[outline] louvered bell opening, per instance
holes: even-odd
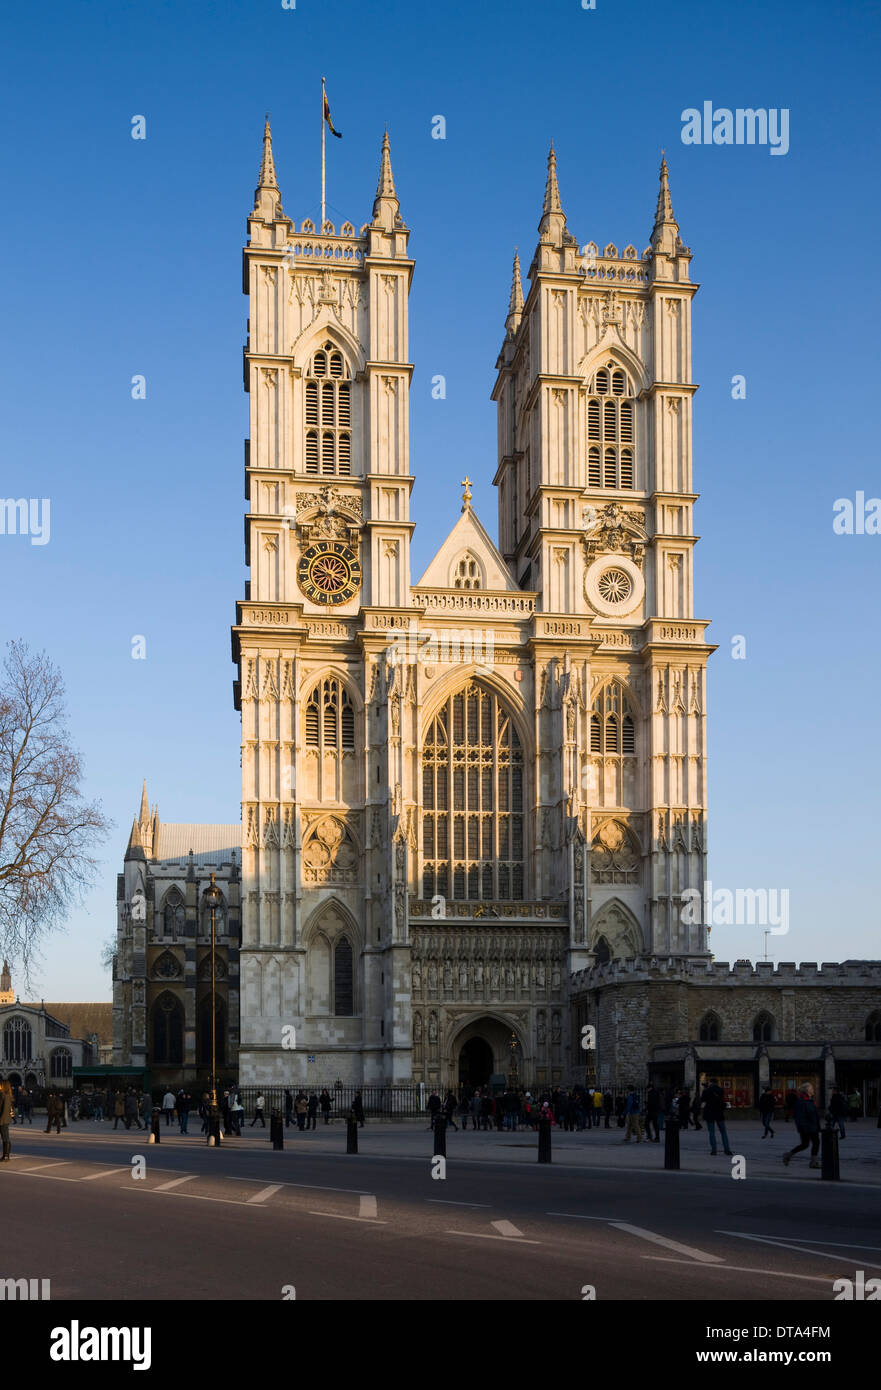
[[[310,703],[306,709],[306,746],[315,747],[319,746],[319,713],[317,705]]]
[[[630,715],[626,715],[623,721],[622,740],[622,749],[625,754],[635,754],[635,731],[633,719]]]
[[[620,436],[622,441],[626,443],[633,443],[633,404],[629,401],[622,401],[620,407]]]
[[[306,385],[305,406],[305,416],[306,424],[317,426],[319,422],[318,407],[318,387],[316,383],[311,382]]]
[[[342,427],[349,428],[351,421],[351,403],[350,386],[346,383],[341,383],[338,388],[338,424]]]
[[[330,357],[330,375],[335,378],[342,378],[343,374],[343,359],[339,351],[334,351]]]
[[[335,473],[335,461],[334,438],[333,433],[327,432],[322,436],[321,469],[322,474],[327,475],[331,475]]]
[[[343,476],[349,476],[351,473],[351,439],[350,435],[343,433],[338,437],[339,467],[339,474]]]
[[[604,420],[603,424],[605,441],[613,441],[617,439],[617,410],[615,401],[607,401],[604,405]]]
[[[590,737],[590,751],[593,753],[602,753],[602,737],[600,717],[594,713],[591,718]]]
[[[306,473],[318,474],[319,469],[319,453],[318,434],[314,431],[309,431],[306,436]]]
[[[609,394],[609,374],[605,369],[601,369],[596,373],[595,384],[595,389],[598,395],[605,395]]]
[[[591,448],[589,452],[588,467],[588,484],[592,487],[600,487],[602,483],[601,458],[599,448]]]
[[[588,439],[599,441],[601,438],[601,426],[600,403],[596,400],[590,400],[588,404]]]
[[[616,395],[624,395],[626,386],[626,380],[624,372],[620,370],[615,370],[612,374],[612,392]]]
[[[322,387],[322,416],[321,421],[322,425],[331,427],[335,425],[335,389],[333,383],[327,382]]]
[[[343,705],[341,717],[341,725],[342,747],[347,750],[354,750],[355,744],[355,731],[354,710],[348,702]]]
[[[617,716],[607,716],[605,728],[605,754],[620,753],[619,728]]]
[[[615,451],[612,449],[607,449],[605,453],[604,468],[604,486],[612,488],[616,487],[617,483],[617,471]]]
[[[633,455],[631,450],[626,449],[622,452],[621,463],[621,478],[620,487],[632,489],[634,486],[634,478]]]
[[[312,374],[315,378],[324,378],[327,374],[327,360],[325,352],[319,351],[314,355]]]

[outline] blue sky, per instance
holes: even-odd
[[[240,292],[240,259],[268,109],[285,211],[298,221],[318,213],[321,73],[342,140],[328,142],[328,216],[360,224],[370,216],[384,124],[416,267],[411,302],[414,576],[457,518],[463,470],[475,480],[474,506],[495,535],[495,414],[489,398],[503,328],[514,245],[527,265],[536,239],[549,139],[555,140],[563,205],[578,242],[647,245],[652,227],[660,149],[666,148],[675,210],[701,289],[694,306],[695,447],[697,616],[711,618],[710,735],[711,880],[718,886],[790,889],[790,931],[769,944],[776,959],[817,960],[881,955],[875,882],[879,741],[872,720],[879,675],[877,581],[881,536],[833,534],[834,499],[881,494],[871,379],[878,297],[879,182],[871,95],[877,87],[880,11],[869,4],[658,4],[568,0],[423,6],[314,1],[180,4],[82,3],[17,10],[7,18],[1,171],[6,192],[1,495],[51,498],[51,543],[0,536],[0,640],[19,635],[49,653],[67,677],[71,732],[84,757],[88,788],[116,823],[95,890],[47,951],[30,991],[51,1000],[107,997],[98,949],[115,927],[115,881],[143,776],[164,820],[233,821],[239,817],[238,717],[232,707],[229,629],[244,584],[242,443],[249,426],[240,368],[248,304]],[[681,112],[703,104],[790,110],[790,149],[683,145]],[[761,954],[760,929],[716,926],[711,945],[720,960]],[[147,399],[131,400],[133,374],[147,376]],[[132,116],[146,116],[147,140],[130,139]],[[132,636],[146,637],[147,660],[131,660]],[[446,400],[431,399],[431,377],[446,376]],[[746,376],[746,400],[731,399],[733,375]],[[746,637],[746,660],[731,659],[733,636]],[[430,138],[436,114],[447,118],[445,141]]]

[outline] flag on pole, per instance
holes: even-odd
[[[331,133],[337,138],[342,138],[342,134],[334,128],[331,116],[328,100],[325,91],[323,97],[323,106],[324,118]]]

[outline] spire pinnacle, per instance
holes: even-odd
[[[265,123],[263,139],[263,151],[258,182],[258,188],[269,188],[277,190],[278,186],[276,178],[273,155],[271,130],[269,116],[267,112]]]
[[[556,165],[556,156],[552,140],[550,147],[547,162],[547,176],[543,207],[543,216],[552,213],[563,213],[557,180]]]
[[[668,168],[663,150],[660,168],[660,183],[654,225],[651,240],[651,248],[656,254],[672,258],[687,252],[681,241],[670,194]]]
[[[521,269],[518,250],[515,248],[512,277],[512,282],[506,324],[506,332],[511,334],[515,333],[519,325],[524,305],[524,300],[522,286]]]
[[[390,144],[387,128],[383,137],[381,153],[381,163],[376,198],[396,198],[396,194],[390,159]]]
[[[400,215],[400,209],[395,187],[390,158],[390,146],[387,128],[383,136],[379,177],[373,209],[373,225],[390,232],[403,225]]]
[[[667,224],[676,225],[669,187],[668,168],[663,149],[660,169],[660,183],[655,222],[655,231],[660,225]]]
[[[149,805],[146,784],[144,779],[138,821],[142,825],[149,823],[150,819]]]

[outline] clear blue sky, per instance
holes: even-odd
[[[241,249],[259,163],[263,116],[269,109],[285,211],[297,220],[318,213],[320,77],[324,72],[340,141],[329,141],[328,216],[360,224],[370,216],[384,124],[416,268],[411,303],[414,574],[418,575],[459,512],[458,478],[468,469],[479,514],[495,534],[495,413],[489,397],[504,322],[514,244],[527,263],[536,240],[549,138],[555,139],[563,204],[578,242],[648,244],[661,148],[666,147],[674,206],[701,290],[694,304],[695,443],[697,616],[712,618],[710,694],[711,877],[716,886],[790,889],[790,933],[770,943],[778,960],[880,956],[877,888],[879,655],[877,597],[881,536],[835,536],[831,525],[835,498],[881,495],[873,362],[877,354],[879,179],[872,94],[877,88],[880,12],[870,4],[657,2],[602,0],[589,12],[577,0],[443,5],[262,0],[200,4],[81,3],[17,9],[5,19],[2,174],[6,192],[1,495],[51,498],[51,543],[0,536],[0,637],[21,636],[49,653],[67,677],[71,731],[85,758],[88,791],[117,823],[96,889],[47,953],[33,990],[51,1000],[107,997],[98,948],[115,928],[115,882],[143,776],[164,820],[235,821],[239,814],[238,718],[232,706],[229,628],[244,584],[242,441],[249,427],[240,363],[248,303],[240,292]],[[683,146],[681,112],[708,100],[716,106],[789,109],[790,151],[781,158],[765,147]],[[755,956],[764,948],[759,929],[715,927],[711,944],[719,959]],[[132,374],[147,376],[147,400],[130,399]],[[133,635],[146,636],[147,661],[130,659]],[[433,374],[447,376],[446,401],[431,399]],[[146,116],[147,140],[130,139],[132,116]],[[747,399],[731,400],[732,375],[746,376]],[[431,139],[431,118],[446,116],[447,140]],[[734,635],[746,636],[746,660],[731,659]]]

